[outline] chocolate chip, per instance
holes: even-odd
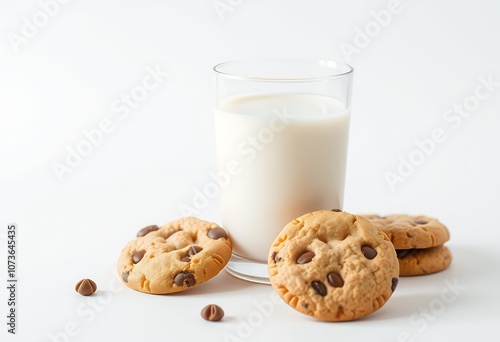
[[[192,260],[191,259],[189,256],[185,256],[181,258],[180,261],[184,262],[188,262]]]
[[[326,296],[327,292],[326,286],[320,281],[315,280],[317,281],[311,281],[311,286],[318,295],[322,296]]]
[[[122,278],[125,283],[128,283],[129,272],[124,271],[123,273],[122,271]]]
[[[143,228],[137,233],[137,237],[141,237],[146,235],[151,232],[154,231],[158,230],[160,228],[156,225],[150,225]]]
[[[340,209],[331,209],[332,212],[342,212],[342,210]]]
[[[400,259],[404,258],[405,257],[409,254],[410,254],[410,250],[396,250],[397,258]]]
[[[423,225],[428,223],[427,221],[421,220],[415,220],[415,222],[414,220],[415,224]]]
[[[274,251],[271,256],[272,261],[275,263],[276,263],[282,260],[281,259],[281,258],[277,256],[277,253],[278,252]]]
[[[191,246],[188,252],[188,255],[191,256],[192,256],[200,252],[202,249],[201,247],[194,245],[195,246]]]
[[[195,278],[193,274],[188,272],[180,272],[182,273],[178,273],[174,278],[174,281],[176,285],[181,286],[186,285],[189,287],[190,287],[196,284]]]
[[[391,289],[393,293],[394,292],[398,284],[398,280],[399,282],[398,278],[393,278],[392,281]]]
[[[222,308],[217,305],[213,304],[209,304],[202,309],[201,313],[201,317],[206,320],[209,321],[219,321],[223,318],[224,314],[224,312]]]
[[[299,264],[304,264],[308,263],[312,260],[315,255],[315,253],[310,251],[307,251],[305,252],[297,258],[296,263]]]
[[[327,275],[327,279],[331,286],[336,287],[342,287],[344,284],[344,282],[340,274],[336,272],[331,272]]]
[[[140,261],[141,261],[145,254],[145,250],[141,250],[134,253],[132,257],[134,263],[136,264]]]
[[[367,245],[363,245],[362,247],[361,245],[361,250],[363,254],[366,258],[370,260],[376,257],[377,253],[373,248]]]
[[[85,278],[81,280],[77,283],[75,287],[75,291],[84,296],[88,296],[92,294],[96,291],[97,287],[96,283],[90,279]]]
[[[223,228],[219,227],[214,227],[216,228],[212,228],[208,233],[208,237],[215,240],[221,238],[227,238],[227,233]]]

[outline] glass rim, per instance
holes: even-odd
[[[319,60],[297,59],[239,59],[237,60],[232,60],[216,64],[213,68],[214,73],[218,76],[225,78],[234,80],[266,82],[314,82],[337,79],[345,77],[353,73],[354,70],[352,66],[348,64],[331,60]],[[291,63],[302,64],[308,63],[311,67],[314,66],[323,68],[325,70],[331,70],[331,72],[325,72],[324,75],[307,77],[280,77],[244,76],[240,74],[223,71],[223,69],[232,66],[239,64],[255,65],[267,63],[279,63],[280,65],[284,63],[291,64]]]

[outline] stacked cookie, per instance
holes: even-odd
[[[444,244],[450,237],[448,229],[436,219],[423,216],[395,215],[382,216],[376,215],[362,215],[385,233],[389,238],[393,244],[396,250],[399,263],[400,276],[414,276],[434,273],[445,269],[450,265],[452,258],[451,252]]]

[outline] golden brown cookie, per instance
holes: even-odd
[[[123,249],[118,261],[117,270],[123,281],[128,287],[141,292],[156,294],[166,294],[185,290],[203,283],[218,274],[228,262],[232,251],[232,246],[226,230],[213,223],[204,221],[191,217],[187,217],[168,223],[161,227],[153,226],[145,227],[137,234],[137,238],[129,242]]]
[[[300,312],[324,321],[343,321],[352,320],[368,315],[381,308],[391,296],[398,283],[399,269],[395,249],[385,234],[364,218],[344,212],[321,210],[306,214],[287,224],[272,244],[269,255],[268,270],[272,286],[286,303]]]
[[[422,249],[418,249],[396,250],[399,262],[400,270],[400,276],[414,276],[434,273],[446,269],[451,263],[452,259],[452,255],[449,249],[445,246],[438,246],[436,247]]]
[[[436,219],[424,216],[414,216],[399,214],[397,215],[380,216],[378,215],[361,215],[369,220],[376,226],[387,234],[396,249],[413,249],[428,248],[438,246],[448,241],[450,236],[447,228]]]

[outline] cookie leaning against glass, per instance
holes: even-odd
[[[394,247],[386,235],[366,219],[346,212],[321,210],[306,214],[287,224],[275,240],[271,247],[268,262],[268,271],[272,286],[286,303],[301,313],[326,321],[344,321],[357,319],[373,313],[382,307],[391,296],[397,285],[399,274],[399,265]]]
[[[139,231],[137,238],[129,242],[122,250],[117,265],[117,271],[125,285],[137,291],[154,294],[164,294],[183,291],[201,284],[211,279],[223,269],[231,257],[232,247],[227,231],[214,223],[204,221],[191,217],[186,217],[166,224],[161,227],[153,226],[146,227]]]

